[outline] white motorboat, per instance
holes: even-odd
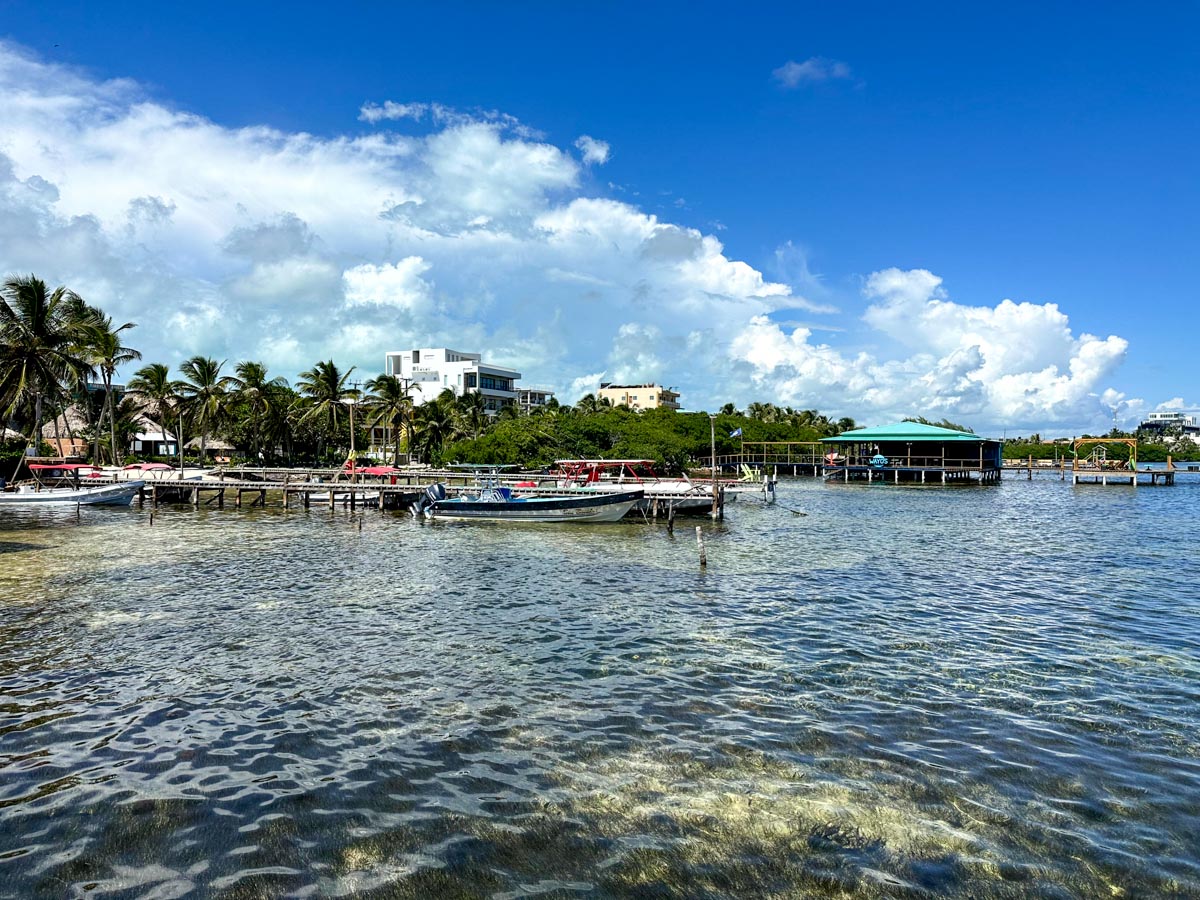
[[[414,509],[415,514],[423,514],[429,518],[474,521],[530,522],[545,523],[590,523],[618,521],[643,498],[643,490],[627,490],[618,494],[576,491],[569,496],[516,497],[511,488],[497,485],[483,487],[478,494],[449,498],[442,484],[435,484],[429,488]]]
[[[33,481],[15,485],[0,491],[0,506],[7,505],[129,505],[145,483],[144,481],[129,481],[116,484],[88,484],[83,479],[100,474],[95,466],[72,464],[53,465],[31,464],[29,468],[34,477]]]
[[[656,501],[663,509],[672,508],[677,513],[707,513],[712,510],[714,485],[709,481],[693,481],[685,476],[681,478],[661,478],[653,470],[654,460],[637,460],[577,459],[557,461],[559,487],[584,488],[590,491],[616,493],[637,489],[645,493],[638,507],[648,511]],[[733,494],[726,494],[725,503],[733,502],[737,496]]]

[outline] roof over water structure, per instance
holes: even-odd
[[[931,481],[944,484],[972,480],[987,484],[999,480],[1002,464],[1001,441],[983,438],[973,433],[910,421],[903,421],[878,427],[857,429],[822,439],[822,445],[833,445],[825,458],[824,473],[827,479],[927,483]]]
[[[988,440],[973,433],[910,421],[903,421],[897,423],[870,428],[855,429],[835,436],[822,439],[822,443],[835,443],[912,441],[955,442],[977,442]]]

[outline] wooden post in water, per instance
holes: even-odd
[[[716,464],[715,443],[715,415],[710,414],[711,463],[712,491],[712,500],[711,519],[716,520],[718,516],[718,496]]]
[[[707,564],[705,543],[701,526],[696,525],[696,537],[699,550],[700,568],[704,570]]]

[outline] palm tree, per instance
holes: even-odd
[[[177,413],[177,452],[179,456],[181,472],[183,463],[183,416],[181,390],[183,383],[170,379],[169,369],[165,364],[153,363],[138,370],[127,384],[128,391],[139,396],[152,407],[156,421],[166,434],[170,431],[170,415]]]
[[[410,450],[412,441],[413,405],[410,391],[399,376],[382,374],[376,378],[369,379],[364,386],[368,394],[365,403],[373,416],[368,422],[372,428],[382,423],[387,431],[386,443],[394,441],[393,465],[399,465],[400,441],[398,436],[401,429],[405,430]]]
[[[110,444],[109,448],[112,464],[117,465],[117,451],[115,417],[112,388],[113,378],[118,367],[141,359],[141,352],[122,344],[121,332],[136,327],[134,323],[128,322],[114,329],[111,317],[103,315],[98,309],[90,308],[89,339],[91,363],[99,370],[104,388],[104,404],[99,425],[102,426],[105,413],[107,413],[110,429]],[[96,439],[97,453],[97,464],[99,461],[99,426]]]
[[[435,400],[425,403],[416,410],[412,448],[426,460],[431,462],[439,457],[445,444],[459,435],[453,410],[455,397],[451,391],[444,391]]]
[[[49,293],[44,282],[32,275],[9,278],[0,289],[0,403],[10,419],[23,407],[33,406],[33,441],[40,442],[44,401],[61,399],[65,393],[64,386],[72,380],[82,380],[89,366],[78,349],[85,331],[73,312],[75,302],[82,303],[76,294],[61,286]]]
[[[482,394],[475,392],[468,392],[457,398],[454,410],[456,422],[460,432],[466,436],[477,439],[488,427],[490,423],[490,418],[487,412],[486,401]]]
[[[208,434],[221,424],[226,410],[227,392],[231,382],[230,377],[219,375],[225,361],[219,362],[203,356],[194,356],[180,366],[180,371],[184,378],[180,388],[184,404],[200,434],[200,451],[201,463],[205,460]]]
[[[112,417],[109,422],[115,446],[129,447],[140,430],[144,421],[139,404],[132,398],[127,396],[114,408]]]
[[[242,401],[249,416],[252,436],[252,451],[255,457],[261,457],[262,436],[268,419],[279,417],[270,415],[283,403],[283,390],[289,386],[285,378],[279,377],[268,379],[266,366],[259,362],[244,361],[237,364],[234,376],[230,378],[230,386],[238,398]]]
[[[575,408],[582,413],[595,413],[612,407],[612,402],[607,398],[597,398],[593,393],[588,393],[581,398],[576,404]]]
[[[311,401],[311,407],[301,416],[301,421],[320,421],[324,426],[319,447],[319,455],[324,455],[324,440],[336,437],[345,399],[355,400],[359,391],[346,385],[354,366],[342,374],[332,360],[316,363],[312,369],[301,373],[297,385],[301,393]]]
[[[767,402],[766,403],[757,401],[749,404],[745,411],[745,415],[750,418],[769,423],[777,422],[780,420],[781,412],[774,404]]]

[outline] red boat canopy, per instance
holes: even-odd
[[[401,471],[395,467],[389,466],[369,466],[356,469],[357,474],[375,475],[389,475]]]
[[[125,470],[157,471],[174,470],[173,466],[163,463],[152,463],[136,463],[124,466]]]

